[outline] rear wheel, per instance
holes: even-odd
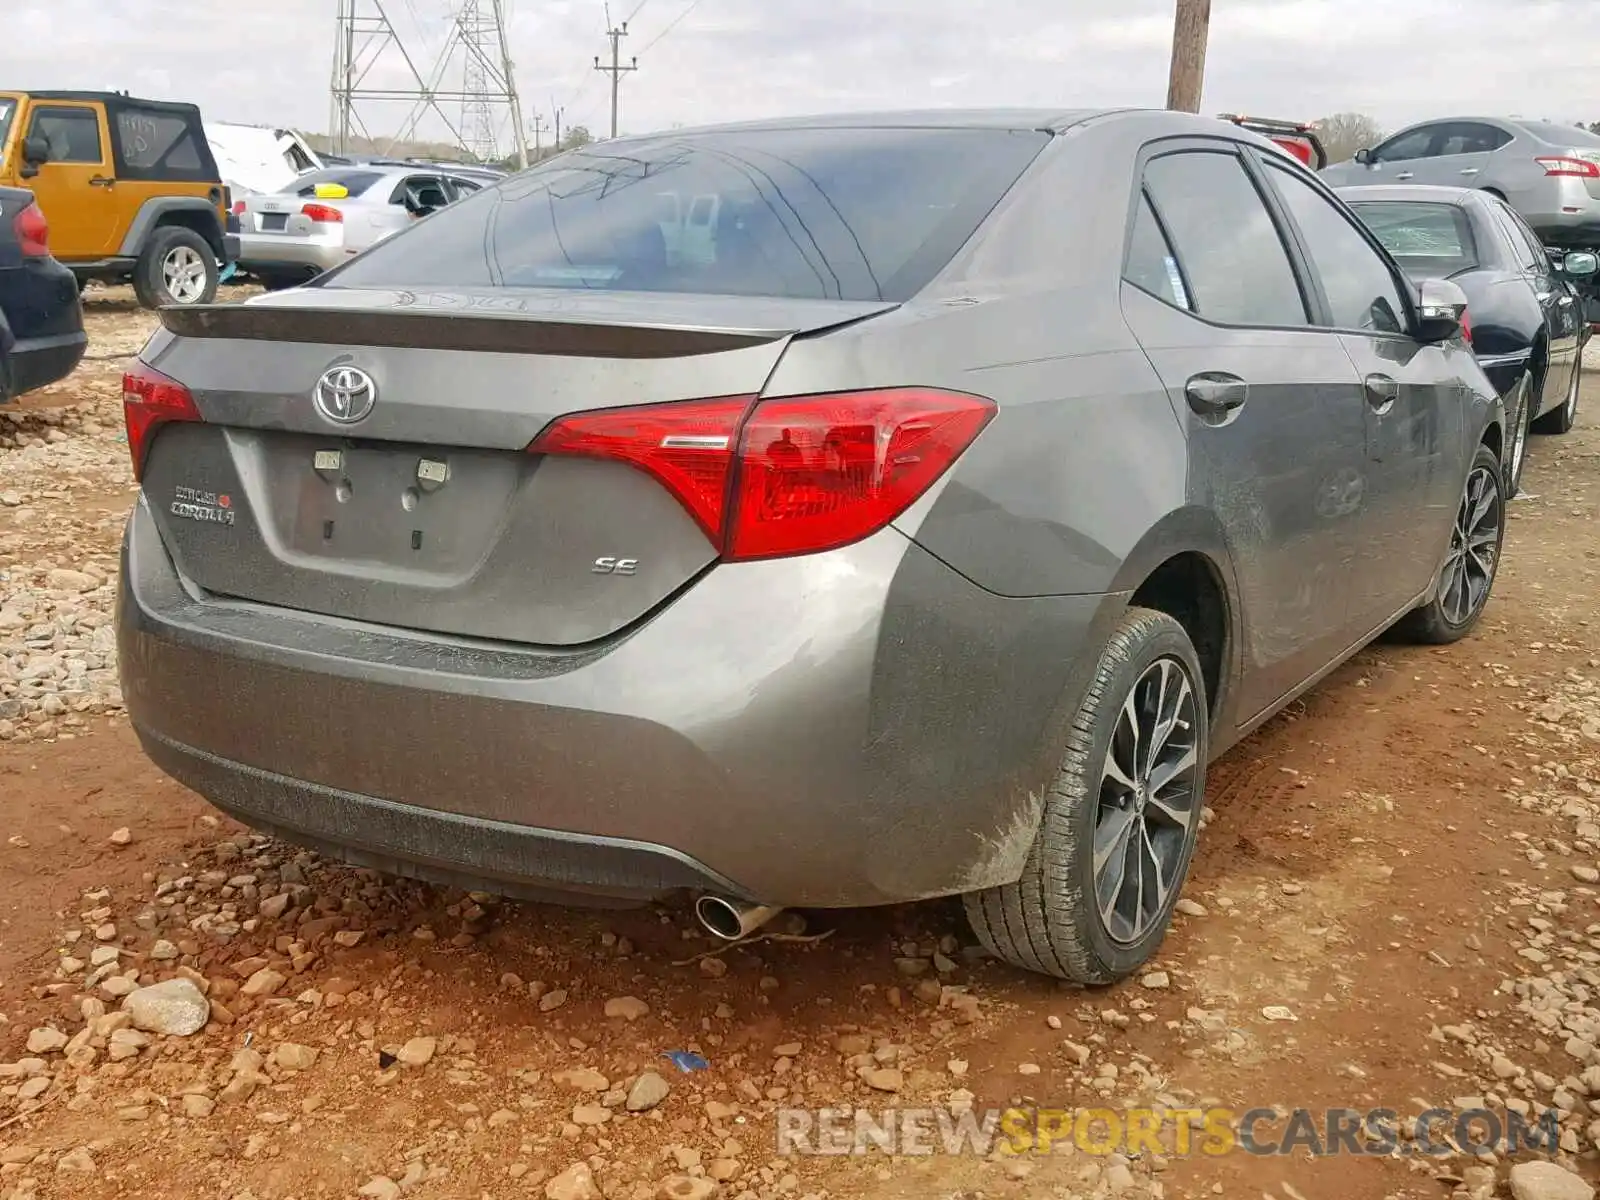
[[[1206,699],[1199,662],[1185,629],[1165,613],[1131,607],[1107,642],[1087,695],[1072,724],[1062,762],[1045,800],[1041,823],[1019,881],[964,896],[966,912],[979,939],[992,954],[1026,969],[1086,984],[1109,984],[1134,972],[1152,957],[1165,935],[1196,844],[1203,801],[1208,742]]]
[[[1468,471],[1434,597],[1404,617],[1394,630],[1401,639],[1428,644],[1448,644],[1466,636],[1479,621],[1489,598],[1496,576],[1504,534],[1504,486],[1499,458],[1487,446],[1480,446]]]
[[[1503,467],[1505,494],[1508,499],[1518,495],[1525,460],[1529,429],[1532,388],[1532,371],[1525,371],[1505,399],[1508,429],[1508,444]]]
[[[133,280],[135,292],[141,304],[150,309],[170,305],[184,306],[211,303],[215,298],[220,279],[220,272],[214,252],[203,236],[189,228],[174,226],[159,229],[152,235],[136,265]]]
[[[1537,433],[1558,435],[1568,433],[1576,422],[1581,387],[1582,361],[1580,357],[1574,366],[1567,394],[1561,406],[1542,416],[1532,423],[1532,429]]]

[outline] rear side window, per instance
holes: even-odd
[[[1440,127],[1440,137],[1433,153],[1438,156],[1450,156],[1493,152],[1511,141],[1512,135],[1492,125],[1470,122],[1451,122]]]
[[[1406,331],[1407,310],[1399,287],[1387,263],[1343,212],[1299,174],[1268,164],[1272,177],[1301,235],[1325,293],[1334,328],[1400,335]]]
[[[42,107],[34,109],[28,136],[45,140],[49,147],[49,163],[97,164],[103,161],[99,120],[94,110],[86,108]]]
[[[832,129],[760,130],[668,135],[599,144],[562,155],[496,185],[370,251],[330,278],[327,287],[517,287],[693,293],[798,298],[903,301],[918,292],[954,255],[1048,141],[1048,134],[987,129]]]
[[[129,180],[175,182],[216,182],[218,177],[214,158],[201,130],[198,113],[191,109],[170,109],[144,105],[139,102],[113,98],[106,101],[117,177]]]
[[[1361,202],[1351,207],[1384,246],[1409,273],[1430,277],[1442,277],[1480,265],[1481,259],[1468,214],[1458,205],[1427,202]]]
[[[1189,305],[1207,320],[1229,325],[1302,326],[1308,324],[1306,307],[1286,251],[1265,203],[1236,155],[1227,152],[1185,151],[1156,157],[1146,166],[1145,183],[1150,198],[1169,234],[1190,290]]]
[[[282,189],[280,194],[291,194],[301,197],[315,197],[317,185],[324,184],[344,187],[351,198],[361,196],[384,176],[380,172],[356,170],[345,168],[335,168],[309,172],[301,175]]]
[[[1501,218],[1511,239],[1516,257],[1530,271],[1539,274],[1547,274],[1553,269],[1549,255],[1540,240],[1516,211],[1498,200],[1491,200],[1491,204]]]
[[[1177,259],[1151,207],[1148,196],[1141,194],[1130,237],[1124,278],[1138,288],[1178,308],[1189,309],[1188,290],[1183,280]]]
[[[123,107],[116,114],[119,148],[119,166],[139,171],[159,171],[166,168],[191,173],[200,167],[198,152],[187,121],[181,116]]]

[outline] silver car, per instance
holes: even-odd
[[[1352,160],[1327,167],[1320,173],[1330,186],[1341,187],[1382,184],[1419,184],[1473,188],[1489,192],[1508,202],[1547,244],[1571,247],[1600,246],[1600,137],[1583,127],[1534,120],[1473,117],[1436,120],[1404,128],[1375,147],[1359,151]]]
[[[163,769],[250,824],[385,870],[517,893],[640,900],[688,889],[711,932],[737,938],[783,906],[855,906],[960,894],[980,939],[1008,962],[1101,984],[1136,970],[1161,943],[1199,836],[1207,764],[1384,630],[1438,644],[1468,635],[1490,599],[1504,526],[1504,409],[1463,338],[1464,293],[1445,279],[1410,284],[1373,234],[1301,163],[1260,136],[1210,118],[1163,112],[940,111],[782,121],[610,140],[539,164],[427,219],[305,287],[238,304],[172,309],[123,382],[129,447],[141,485],[122,559],[117,632],[126,705],[145,750]]]
[[[296,285],[337,266],[367,247],[401,230],[419,218],[485,186],[485,179],[431,165],[394,163],[334,167],[302,174],[276,193],[252,194],[236,202],[234,211],[240,222],[240,268],[259,278],[269,289]]]

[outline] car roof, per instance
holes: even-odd
[[[1390,185],[1358,185],[1335,188],[1336,194],[1348,203],[1367,201],[1433,203],[1451,204],[1464,207],[1472,202],[1472,198],[1479,194],[1475,189],[1447,186],[1394,184]]]
[[[36,101],[63,101],[119,103],[136,105],[145,108],[184,114],[198,113],[198,106],[187,102],[150,100],[118,92],[58,90],[29,90],[18,93]]]

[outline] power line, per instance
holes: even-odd
[[[640,56],[644,55],[664,38],[700,4],[702,0],[690,0],[689,4],[662,30],[640,51]]]

